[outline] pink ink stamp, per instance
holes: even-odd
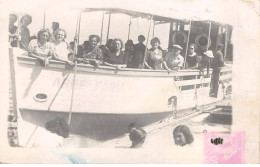
[[[243,132],[235,132],[230,134],[220,133],[214,133],[208,132],[210,133],[205,133],[204,147],[205,163],[210,164],[241,164],[245,163],[245,133]]]

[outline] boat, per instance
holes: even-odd
[[[44,127],[45,122],[59,117],[69,121],[70,129],[70,133],[89,137],[89,138],[102,141],[111,139],[127,133],[129,123],[135,123],[139,128],[170,117],[176,118],[199,111],[208,106],[216,104],[227,97],[227,90],[231,87],[232,79],[232,63],[226,66],[221,68],[220,77],[220,85],[218,97],[214,98],[209,96],[211,81],[212,69],[207,70],[187,69],[169,72],[165,70],[157,70],[125,68],[117,69],[106,66],[100,66],[97,68],[87,64],[75,64],[75,66],[70,66],[62,62],[54,60],[50,60],[50,64],[44,68],[36,59],[29,56],[18,48],[9,48],[10,64],[13,93],[14,110],[17,111],[15,115],[18,121],[18,127],[23,121],[31,124],[36,128],[28,133],[27,140],[32,135],[37,127]],[[232,26],[227,24],[216,22],[213,20],[183,20],[170,15],[155,13],[149,13],[139,10],[134,10],[127,8],[86,8],[80,10],[80,14],[86,12],[101,11],[108,14],[115,13],[122,13],[130,16],[146,18],[152,23],[153,22],[160,24],[166,23],[170,23],[169,46],[176,43],[184,47],[185,55],[187,55],[187,46],[191,43],[195,43],[209,50],[215,50],[217,43],[223,41],[225,45],[224,55],[226,55],[227,43],[231,38]],[[185,29],[186,25],[194,28]],[[19,145],[25,145],[21,141]],[[147,40],[151,39],[148,34]],[[79,28],[78,23],[76,33]]]

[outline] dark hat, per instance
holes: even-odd
[[[172,48],[182,50],[183,48],[179,45],[173,45]]]

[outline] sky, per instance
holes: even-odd
[[[26,13],[32,16],[32,23],[28,27],[32,35],[36,35],[39,30],[44,27],[44,10],[45,12],[45,27],[51,30],[52,22],[54,21],[60,23],[60,28],[65,29],[67,33],[67,42],[73,41],[76,34],[76,27],[77,21],[78,11],[71,9],[53,9],[49,8],[45,10],[43,7],[36,6],[33,8],[31,8],[20,10],[13,11],[21,16]],[[102,20],[103,12],[88,12],[82,13],[81,17],[80,28],[80,36],[79,34],[80,44],[82,44],[86,40],[88,40],[89,35],[94,34],[99,35],[101,38]],[[109,38],[121,38],[125,44],[128,39],[128,33],[130,20],[130,16],[123,14],[117,13],[111,15],[110,24],[109,34]],[[145,18],[132,18],[131,23],[129,39],[133,39],[134,43],[138,43],[138,36],[142,34],[147,38],[149,27],[149,20]],[[156,25],[154,29],[154,37],[158,37],[161,41],[161,45],[165,50],[168,45],[170,23],[166,23],[164,24]],[[102,39],[102,44],[106,43],[107,34],[108,30],[108,26],[109,14],[105,13],[104,15]],[[152,23],[150,33],[149,41],[152,39],[153,33],[153,28],[154,24]],[[150,42],[148,43],[148,49],[150,46]]]

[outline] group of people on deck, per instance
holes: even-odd
[[[134,44],[132,40],[128,40],[125,46],[121,38],[109,39],[105,45],[98,45],[100,41],[100,37],[97,35],[90,35],[88,41],[86,41],[81,45],[75,47],[74,41],[69,44],[65,41],[67,34],[65,30],[59,28],[59,23],[53,21],[52,29],[53,29],[52,33],[47,29],[42,29],[38,32],[37,37],[31,37],[30,32],[27,26],[32,22],[32,17],[29,15],[24,15],[20,21],[21,25],[18,27],[13,24],[17,21],[17,16],[11,13],[9,21],[9,41],[12,47],[16,47],[18,46],[23,49],[28,51],[29,56],[37,58],[41,63],[44,66],[48,64],[50,59],[53,59],[65,62],[70,65],[74,65],[74,62],[85,63],[90,64],[96,67],[103,65],[110,66],[118,69],[121,68],[142,68],[156,70],[167,70],[168,72],[185,68],[194,69],[204,69],[210,62],[211,58],[215,59],[211,51],[203,52],[199,55],[195,52],[197,48],[195,44],[190,44],[188,48],[188,53],[186,57],[186,62],[184,62],[184,57],[180,54],[183,49],[181,46],[174,44],[169,47],[168,51],[164,51],[160,46],[160,38],[154,37],[150,42],[151,48],[146,50],[146,46],[142,43],[145,41],[145,37],[141,34],[138,38],[139,43]],[[223,55],[218,57],[218,60],[213,61],[216,64],[223,64]],[[75,48],[77,50],[77,54],[73,57]],[[222,44],[219,45],[223,48]]]

